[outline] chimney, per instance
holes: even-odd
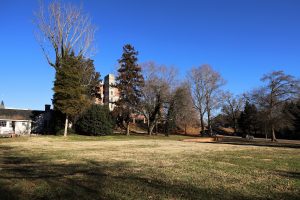
[[[51,105],[47,104],[45,106],[45,112],[46,112],[50,111],[51,107]]]

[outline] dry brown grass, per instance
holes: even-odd
[[[75,138],[49,137],[17,138],[0,140],[0,183],[1,187],[0,192],[1,199],[123,199],[251,199],[256,198],[287,199],[299,199],[299,168],[300,150],[289,148],[261,147],[208,143],[196,143],[186,142],[156,137],[150,137],[125,139],[117,136],[109,139],[80,137]]]

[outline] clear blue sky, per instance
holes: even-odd
[[[300,78],[300,0],[294,0],[190,0],[92,0],[70,1],[78,4],[83,3],[85,11],[89,13],[98,29],[96,36],[97,53],[94,57],[96,69],[103,75],[114,72],[124,44],[129,43],[133,44],[139,52],[139,62],[153,60],[160,64],[173,65],[179,69],[180,77],[184,78],[186,73],[192,66],[196,66],[206,63],[211,64],[227,81],[226,88],[237,94],[251,89],[261,84],[259,80],[264,73],[281,69],[290,74]],[[38,6],[38,0],[0,0],[0,46],[0,100],[3,99],[7,107],[42,109],[46,103],[51,103],[54,71],[47,63],[37,42],[34,37],[33,12]]]

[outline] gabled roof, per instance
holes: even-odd
[[[12,109],[0,109],[0,120],[3,119],[20,120],[32,120],[37,116],[45,112],[43,111],[30,110]]]

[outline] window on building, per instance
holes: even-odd
[[[6,123],[8,122],[4,121],[0,121],[0,127],[6,127]]]
[[[22,122],[22,126],[27,126],[27,123],[26,122]]]
[[[111,95],[113,95],[113,91],[111,91]]]

